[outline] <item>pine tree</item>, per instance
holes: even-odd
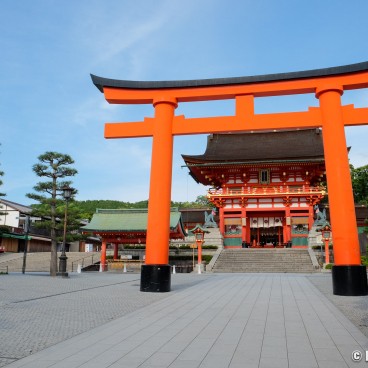
[[[62,198],[63,192],[62,188],[71,185],[71,181],[66,181],[61,179],[73,176],[77,174],[77,170],[68,166],[75,162],[69,155],[56,152],[46,152],[38,157],[39,162],[32,167],[37,176],[50,179],[50,180],[37,183],[33,189],[38,193],[30,193],[26,196],[40,203],[33,208],[32,216],[36,216],[43,219],[42,226],[50,230],[51,244],[51,249],[50,276],[56,276],[57,270],[57,229],[61,226],[57,224],[57,218],[63,219],[63,206],[58,198]]]

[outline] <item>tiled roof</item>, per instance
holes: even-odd
[[[83,231],[101,231],[122,232],[147,231],[147,209],[97,209],[95,214],[93,216],[90,223],[82,228]],[[183,228],[181,220],[181,213],[176,209],[171,209],[170,216],[170,228],[174,229],[179,225]]]
[[[16,202],[9,201],[4,199],[0,199],[0,207],[2,205],[13,208],[21,213],[25,213],[26,214],[31,213],[32,210],[31,207],[16,203]]]
[[[212,134],[208,136],[207,148],[204,154],[194,156],[186,155],[182,155],[186,163],[199,162],[207,163],[214,162],[218,163],[241,162],[276,161],[311,160],[319,160],[323,161],[324,157],[322,137],[322,131],[318,129],[306,129],[304,130],[255,132],[251,133],[223,134]]]

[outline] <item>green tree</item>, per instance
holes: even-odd
[[[200,195],[199,197],[198,195],[195,201],[195,204],[199,205],[197,206],[209,207],[213,207],[214,205],[208,200],[207,196],[203,195]]]
[[[351,171],[351,176],[352,184],[354,199],[355,203],[368,205],[368,165],[357,168],[355,168],[351,165],[350,167]]]
[[[33,189],[38,193],[28,193],[27,197],[40,203],[33,208],[32,215],[43,219],[42,226],[50,229],[51,245],[51,249],[50,276],[56,276],[57,270],[57,232],[59,225],[57,223],[57,218],[63,219],[63,215],[61,201],[57,199],[62,197],[63,192],[62,188],[71,185],[71,181],[66,181],[61,179],[73,176],[77,174],[77,170],[68,166],[74,164],[74,160],[69,155],[50,151],[43,154],[38,157],[39,162],[33,166],[33,170],[37,176],[44,178],[48,178],[49,180],[37,183]]]

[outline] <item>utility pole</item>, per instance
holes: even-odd
[[[23,260],[22,273],[25,274],[26,264],[27,253],[28,247],[28,243],[30,224],[30,215],[26,215],[25,224],[25,244],[24,249]]]

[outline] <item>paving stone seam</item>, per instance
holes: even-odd
[[[335,317],[334,311],[332,311],[330,307],[331,303],[326,304],[326,300],[316,287],[312,286],[311,282],[305,278],[306,288],[303,288],[303,292],[305,296],[306,300],[309,300],[305,290],[309,287],[309,291],[313,293],[314,295],[324,306],[327,309],[334,315],[334,319],[342,326],[344,330],[348,332],[358,346],[360,345],[347,329],[342,325],[339,319]],[[313,310],[316,318],[324,328],[330,339],[333,343],[335,347],[339,352],[344,362],[349,366],[351,362],[349,357],[349,361],[345,356],[345,355],[341,350],[334,340],[334,336],[330,334],[329,328],[327,328],[323,320],[321,320],[320,316],[317,312],[315,303],[308,303]],[[300,280],[296,281],[300,284]],[[313,348],[313,352],[315,356],[315,353]],[[306,330],[308,332],[307,327]]]
[[[159,318],[155,317],[155,314],[164,315],[173,314],[177,313],[176,304],[178,304],[178,308],[184,299],[188,305],[193,305],[193,303],[196,299],[196,295],[193,295],[189,300],[187,294],[192,294],[192,292],[186,289],[170,296],[174,299],[176,299],[175,302],[165,306],[166,309],[169,309],[168,313],[165,313],[162,309],[162,304],[167,303],[167,299],[166,298],[149,305],[150,308],[156,309],[156,311],[151,311],[150,315],[154,322],[147,324],[146,323],[138,330],[134,331],[132,335],[127,336],[114,345],[113,345],[107,350],[114,349],[114,347],[123,341],[128,339],[137,334],[148,327],[155,324]],[[130,316],[130,312],[128,315],[120,317],[122,319],[131,319],[131,326],[135,324],[135,319],[140,318],[140,315],[145,315],[146,312],[143,307],[138,313],[132,312],[134,316]],[[210,283],[211,285],[211,290],[216,291],[214,290],[219,286],[214,283]],[[81,348],[75,355],[83,351]],[[84,348],[89,349],[89,345]],[[111,323],[115,323],[118,321],[116,320]],[[165,327],[167,326],[163,326],[160,331]],[[118,330],[115,335],[119,334]],[[87,333],[91,333],[91,330],[87,332]],[[113,334],[109,336],[113,338]],[[126,355],[130,352],[126,352],[125,356]],[[186,313],[185,311],[182,313]]]
[[[298,299],[295,294],[295,283],[299,282],[295,279],[297,278],[293,279],[288,278],[286,279],[289,285],[295,306],[297,308],[300,319],[304,327],[305,332],[308,339],[309,345],[313,354],[314,358],[318,365],[318,360],[314,350],[313,347],[310,334],[308,333],[308,329],[305,323],[305,319],[303,318],[303,314],[300,308],[300,303],[299,305]],[[297,289],[298,292],[302,292],[302,288],[299,283],[298,291]],[[307,297],[306,300],[307,300],[309,305],[311,304],[308,299]]]
[[[252,288],[247,292],[247,294],[246,295],[242,297],[240,301],[239,300],[238,305],[234,310],[231,316],[223,327],[221,331],[213,342],[207,353],[200,362],[199,367],[201,366],[207,357],[210,352],[213,348],[220,337],[222,332],[224,331],[229,324],[231,319],[239,309],[242,304],[244,300],[249,294],[249,293]],[[241,279],[241,283],[247,284],[253,282],[253,287],[255,284],[255,280],[251,278],[245,278]],[[237,347],[235,347],[234,352],[236,348]],[[229,279],[232,280],[232,278]]]
[[[142,343],[138,346],[134,347],[135,348],[128,352],[127,351],[125,355],[127,355],[133,350],[134,350],[143,344],[143,342],[140,342]],[[206,303],[210,305],[212,303],[214,303],[210,301],[212,300],[207,298],[205,301]],[[216,300],[217,299],[221,299],[223,295],[222,294],[220,295],[217,294]],[[198,296],[195,294],[194,293],[193,298],[194,300],[198,300]],[[172,307],[172,303],[167,307],[170,309],[176,309]],[[226,293],[227,289],[227,287],[223,287],[224,293]],[[141,362],[141,365],[145,363],[150,357],[148,357],[145,361]],[[218,285],[214,285],[212,289],[214,288],[218,289]],[[228,284],[231,282],[228,280],[226,280],[226,284]],[[201,296],[201,292],[199,289],[197,293],[199,293]],[[193,294],[193,291],[188,292],[189,294]],[[175,321],[174,321],[170,323],[175,325]],[[203,309],[199,304],[198,308]],[[216,296],[216,293],[211,293],[215,296]],[[191,301],[188,301],[189,304],[191,304]],[[207,291],[211,292],[211,290],[207,290]],[[112,364],[116,363],[115,361],[114,363],[110,363]],[[195,286],[198,288],[198,285]],[[186,313],[185,311],[182,313]],[[152,338],[152,335],[151,337],[148,338]],[[202,311],[199,312],[202,313]],[[159,333],[159,331],[156,332]],[[120,357],[119,361],[121,359]]]
[[[63,292],[57,294],[53,294],[39,297],[16,301],[14,301],[8,304],[14,304],[26,302],[43,299],[50,298],[58,296],[76,293],[91,290],[113,286],[139,281],[141,279],[134,279],[136,280],[132,280],[111,284],[103,285],[87,288],[69,291]]]
[[[265,278],[262,285],[263,286],[259,288],[257,295],[254,299],[254,301],[251,309],[249,312],[248,317],[245,323],[244,322],[244,327],[240,336],[238,342],[235,347],[234,351],[238,351],[237,350],[244,335],[246,328],[251,317],[253,311],[256,305],[260,294],[264,284],[266,281],[266,279]],[[258,278],[254,277],[254,281],[253,286],[256,284],[256,279],[257,279],[261,278],[259,276],[257,277]],[[233,361],[234,355],[234,353],[229,363],[229,367]],[[250,294],[248,293],[246,296],[247,296]],[[245,299],[244,297],[243,301]]]
[[[268,299],[268,303],[265,321],[262,334],[263,334],[262,340],[260,353],[259,357],[258,366],[260,366],[262,357],[262,353],[264,345],[264,340],[266,328],[268,315],[270,306],[270,301],[271,297],[272,287],[270,287],[269,290]],[[266,283],[266,281],[262,286],[264,287]],[[265,280],[269,281],[267,278]],[[271,282],[272,284],[272,280],[271,278]],[[267,289],[266,290],[267,292]]]
[[[61,343],[65,343],[71,337],[76,337],[79,335],[83,335],[83,333],[87,333],[88,334],[91,330],[91,328],[90,329],[75,335],[67,337],[66,340],[56,342],[55,344],[50,345],[47,347],[45,348],[52,348],[52,347]],[[154,303],[158,303],[158,308],[156,309],[160,309],[159,303],[164,302],[165,299],[164,299],[153,302]],[[110,322],[105,322],[100,325],[99,325],[92,327],[92,329],[95,328],[97,328],[103,326],[107,323],[109,323]],[[177,295],[177,292],[174,293],[170,295],[173,295],[171,296]],[[185,294],[184,292],[183,298],[186,298],[186,292]],[[185,292],[186,290],[188,288],[184,288],[186,289],[180,290]],[[121,316],[117,318],[124,318],[124,316]],[[165,297],[165,295],[161,295],[159,296]],[[167,293],[167,296],[169,296],[169,293]],[[216,287],[216,285],[212,286],[215,287]],[[197,283],[198,283],[197,279],[196,282]],[[180,304],[180,300],[179,298],[179,302]],[[127,314],[131,313],[133,312],[130,312]],[[114,323],[114,321],[111,322]],[[179,293],[182,294],[183,294],[183,293]],[[141,306],[140,309],[142,308]]]
[[[222,294],[216,293],[212,294],[215,288],[216,290],[219,287],[214,284],[212,288],[206,290],[211,296],[211,294],[216,298],[211,303],[211,298],[205,298],[203,301],[209,305],[215,303],[216,300],[221,300],[228,291],[224,286],[224,290]],[[149,337],[139,345],[135,347],[128,352],[122,357],[110,364],[110,366],[116,363],[120,360],[122,360],[130,353],[135,350],[139,348],[147,341],[152,338],[163,330],[176,323],[176,320],[171,322],[171,323],[159,330],[153,335]],[[153,353],[138,365],[141,366],[144,364],[160,349],[168,342],[165,342]],[[195,307],[200,310],[197,316],[193,316],[193,321],[199,318],[203,312],[203,306],[200,304]],[[193,296],[193,301],[197,301],[199,299],[195,293]],[[216,318],[216,314],[207,324],[208,325]],[[175,335],[170,338],[172,339],[183,331],[178,331]],[[172,307],[172,303],[167,308],[176,310]],[[232,289],[235,289],[236,285],[231,285]],[[187,292],[190,294],[194,294],[192,290]],[[192,305],[192,301],[188,301],[188,304]],[[223,282],[229,283],[228,279]],[[203,298],[205,294],[200,293]],[[183,311],[183,315],[187,312]],[[198,288],[198,285],[193,286]],[[194,314],[193,310],[190,312]],[[177,313],[177,310],[174,312]]]

